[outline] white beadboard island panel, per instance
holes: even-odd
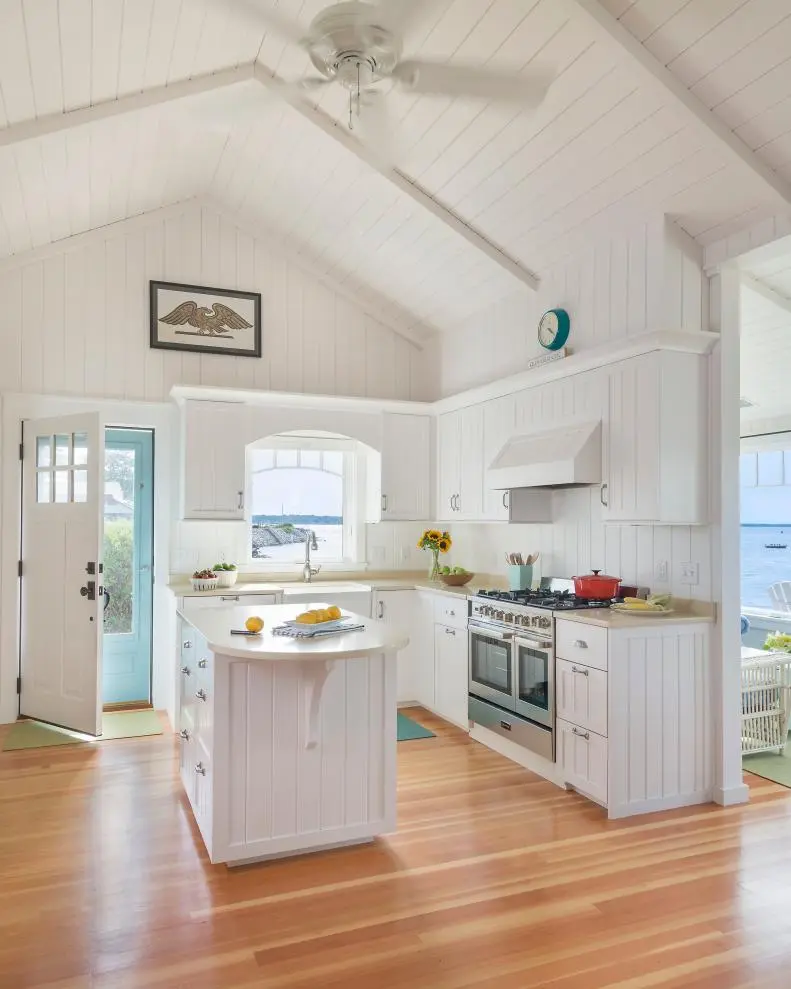
[[[349,293],[339,294],[294,261],[286,260],[270,240],[257,239],[209,206],[191,203],[44,249],[31,258],[10,259],[0,264],[0,292],[7,301],[0,316],[0,328],[7,357],[0,367],[0,390],[158,401],[167,400],[173,384],[189,384],[420,400],[431,397],[432,387],[423,351],[387,326],[373,306],[355,305]],[[149,349],[148,282],[152,279],[261,291],[262,297],[263,357],[259,359],[171,352]]]
[[[665,619],[658,627],[609,630],[609,748],[608,817],[613,818],[712,801],[714,782],[712,667],[709,651],[709,625],[675,626]]]

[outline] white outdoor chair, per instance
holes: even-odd
[[[777,611],[782,611],[791,612],[791,581],[782,581],[771,585],[769,593]]]
[[[749,655],[741,660],[741,723],[742,754],[746,754],[770,751],[783,752],[788,740],[789,721],[791,717],[791,655],[783,652],[767,653],[761,658],[750,656],[756,650],[743,650]]]

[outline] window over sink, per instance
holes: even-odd
[[[247,481],[249,512],[249,562],[274,569],[283,564],[300,564],[304,561],[306,539],[315,534],[317,548],[311,550],[311,561],[316,564],[354,562],[363,558],[364,551],[359,538],[363,528],[360,512],[362,508],[364,475],[356,442],[343,438],[297,435],[284,435],[265,439],[247,449]]]

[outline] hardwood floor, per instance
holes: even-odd
[[[791,790],[749,776],[752,800],[746,807],[690,809],[609,824],[592,804],[537,778],[423,712],[415,712],[439,737],[399,744],[399,832],[373,845],[229,871],[209,865],[178,784],[172,735],[0,754],[0,988],[5,989],[277,989],[520,989],[548,985],[556,989],[675,987],[718,989],[789,987],[791,974]]]

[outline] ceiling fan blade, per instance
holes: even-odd
[[[285,1],[281,0],[276,6],[272,6],[272,0],[235,0],[236,8],[247,13],[255,23],[277,34],[283,39],[304,48],[306,32],[302,25],[284,13]]]
[[[393,72],[393,76],[407,91],[419,94],[453,97],[468,97],[481,100],[514,103],[527,108],[535,108],[542,102],[552,78],[548,73],[523,73],[499,71],[473,65],[449,64],[418,60],[406,60],[399,63]]]
[[[392,167],[396,163],[397,151],[395,136],[395,122],[391,114],[386,95],[382,93],[371,93],[364,96],[358,120],[360,137],[367,148],[375,154],[382,164]]]
[[[380,0],[376,5],[376,18],[392,31],[402,36],[408,33],[426,19],[432,8],[438,6],[438,0]]]

